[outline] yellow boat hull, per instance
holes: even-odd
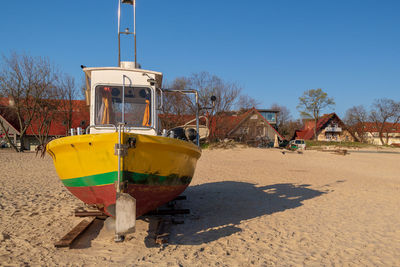
[[[122,133],[122,144],[131,144],[121,162],[122,168],[121,182],[123,191],[133,196],[137,202],[137,217],[173,199],[185,190],[193,177],[197,161],[201,154],[201,150],[193,144],[185,141],[165,137]],[[47,146],[48,153],[52,156],[56,170],[63,184],[77,197],[87,204],[94,204],[107,213],[107,206],[115,204],[118,173],[118,157],[115,152],[114,146],[118,143],[118,133],[105,133],[101,134],[80,135],[61,138],[51,141]]]

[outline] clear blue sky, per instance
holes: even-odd
[[[400,0],[283,0],[277,1],[267,0],[239,1],[137,0],[137,21],[138,61],[144,68],[163,72],[166,79],[170,81],[179,76],[187,76],[195,72],[208,71],[228,81],[236,82],[244,88],[243,92],[260,101],[261,107],[268,108],[273,103],[288,106],[294,118],[299,116],[296,108],[299,96],[307,89],[321,88],[338,103],[333,110],[341,117],[349,107],[361,104],[368,106],[377,98],[387,97],[400,101]],[[117,66],[117,0],[34,1],[30,0],[12,1],[3,0],[0,4],[0,53],[8,56],[11,51],[37,56],[46,56],[63,71],[72,75],[80,83],[82,79],[81,64],[88,66]],[[125,48],[122,60],[130,59]],[[127,42],[123,42],[123,48],[128,46]]]

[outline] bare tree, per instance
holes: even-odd
[[[212,122],[215,126],[214,133],[218,130],[220,117],[214,114],[220,114],[232,110],[241,92],[241,87],[234,83],[225,81],[215,75],[205,72],[201,72],[199,73],[195,73],[188,77],[181,77],[177,78],[170,84],[167,87],[178,89],[190,88],[199,90],[199,101],[200,107],[211,107],[211,102],[210,97],[214,95],[216,98],[215,106],[213,110],[201,110],[200,115],[208,115],[210,124]],[[163,112],[165,114],[171,114],[180,115],[189,114],[194,115],[196,107],[194,98],[190,96],[179,94],[165,94]],[[215,139],[216,137],[210,134],[210,139]]]
[[[186,123],[185,119],[182,115],[193,115],[191,107],[191,100],[189,96],[178,92],[174,93],[169,93],[163,94],[163,98],[162,113],[160,120],[163,129],[170,129]],[[177,78],[171,83],[165,82],[165,87],[175,89],[187,89],[186,78],[180,77],[182,78]]]
[[[366,137],[365,124],[368,120],[368,113],[364,106],[360,105],[358,106],[354,106],[346,111],[346,114],[344,119],[344,123],[345,123],[347,128],[352,134],[359,142],[364,142],[366,141]]]
[[[319,119],[320,112],[324,109],[334,105],[335,103],[333,98],[329,98],[326,92],[324,92],[320,89],[312,89],[305,91],[301,97],[299,97],[299,104],[297,107],[300,112],[302,117],[307,118],[313,118],[315,123],[314,130],[314,135],[316,141],[317,139],[316,129],[317,127],[317,123]]]
[[[247,110],[254,107],[257,108],[260,104],[260,102],[255,99],[251,97],[246,94],[242,94],[244,95],[240,95],[236,104],[236,106],[235,104],[237,110]]]
[[[48,138],[51,126],[57,118],[57,112],[60,105],[56,100],[60,93],[59,90],[58,84],[62,75],[58,73],[53,72],[54,77],[53,81],[44,92],[41,97],[37,99],[38,109],[33,118],[29,127],[32,133],[38,141],[40,145],[44,145],[48,142]]]
[[[58,108],[58,119],[64,123],[65,127],[65,134],[67,135],[69,130],[72,126],[74,110],[74,100],[80,96],[80,91],[76,87],[74,78],[69,75],[61,75],[59,81],[57,85],[57,89],[58,93],[57,97],[59,105]],[[85,107],[80,107],[83,108]]]
[[[201,107],[210,107],[211,105],[210,97],[214,95],[216,98],[215,107],[210,111],[209,109],[209,122],[213,126],[208,139],[211,141],[220,138],[219,132],[221,132],[225,126],[221,122],[223,117],[223,113],[232,110],[233,107],[242,89],[235,83],[224,81],[220,78],[207,72],[202,72],[197,74],[193,74],[188,80],[188,86],[193,88],[199,90],[199,102]],[[194,112],[194,105],[192,101],[192,109]],[[207,111],[202,111],[203,114]]]
[[[283,136],[288,139],[289,139],[293,136],[294,132],[292,134],[292,128],[291,130],[292,122],[292,118],[290,112],[290,110],[285,106],[280,105],[276,103],[274,103],[271,107],[270,109],[273,110],[279,111],[277,114],[277,124],[278,132]]]
[[[286,129],[286,133],[285,137],[289,140],[293,138],[295,134],[296,130],[298,130],[302,128],[303,126],[303,122],[299,119],[295,120],[290,120],[285,127]]]
[[[86,85],[87,87],[86,82],[86,78],[84,75],[81,80],[81,82],[79,88],[78,90],[77,88],[76,99],[79,100],[85,100],[86,96],[86,89],[87,91]]]
[[[215,109],[216,113],[221,112],[230,111],[234,106],[241,92],[241,87],[234,83],[225,81],[215,75],[205,72],[201,72],[199,73],[195,73],[188,77],[177,77],[172,83],[167,85],[167,87],[178,89],[191,88],[195,89],[199,91],[199,103],[201,107],[207,107],[211,105],[210,98],[212,95],[216,96]],[[194,98],[179,94],[170,94],[169,100],[167,94],[164,103],[164,112],[178,113],[183,114],[194,114],[196,106],[195,105]]]
[[[41,108],[42,103],[42,99],[51,94],[54,89],[53,85],[56,78],[55,72],[48,59],[41,57],[34,57],[12,53],[10,57],[3,56],[3,65],[0,71],[0,90],[1,94],[11,99],[13,104],[8,110],[15,114],[20,134],[20,141],[21,145],[19,149],[12,141],[10,144],[16,151],[24,151],[24,139],[27,130],[30,126],[33,120]],[[6,130],[2,122],[0,125],[3,130]]]
[[[231,82],[227,82],[223,80],[219,77],[215,75],[211,74],[207,72],[194,73],[190,77],[186,78],[186,85],[187,87],[199,90],[199,102],[201,107],[207,107],[211,105],[210,97],[213,95],[216,96],[215,109],[214,108],[215,113],[223,112],[231,110],[240,94],[242,88],[235,83]],[[192,112],[194,111],[195,107],[193,100],[190,106],[191,106]]]
[[[38,109],[34,116],[32,121],[29,127],[31,131],[40,144],[38,145],[43,145],[47,143],[50,129],[52,123],[56,116],[57,107],[58,107],[57,103],[52,99],[54,96],[53,97],[40,99],[38,102]]]
[[[81,92],[76,86],[74,78],[72,76],[65,74],[58,74],[52,90],[48,90],[48,93],[39,100],[39,109],[34,118],[33,122],[30,126],[33,134],[39,142],[40,145],[45,145],[48,140],[50,128],[54,121],[58,123],[62,122],[65,127],[65,135],[68,135],[69,128],[72,128],[73,118],[75,111],[87,108],[83,103],[74,101],[76,99],[82,97]]]
[[[379,137],[382,144],[388,144],[389,140],[389,134],[394,127],[400,120],[400,102],[397,102],[391,99],[384,98],[378,99],[374,101],[371,112],[370,116],[370,120],[374,123],[378,131]],[[384,138],[385,135],[385,140]]]
[[[191,102],[189,96],[181,93],[166,93],[168,94],[164,94],[163,113],[166,114],[177,114],[175,115],[191,114],[192,112],[190,108]],[[176,78],[172,83],[168,84],[167,83],[167,87],[175,89],[180,89],[182,90],[188,88],[187,82],[187,78],[180,77],[182,78]]]

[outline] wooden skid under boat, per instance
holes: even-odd
[[[137,202],[137,217],[160,206],[173,199],[184,191],[191,181],[193,176],[197,161],[201,154],[201,150],[193,144],[185,141],[166,137],[145,135],[129,133],[122,133],[122,144],[131,143],[126,148],[127,152],[121,162],[123,191],[133,196]],[[54,140],[47,145],[47,151],[52,157],[59,177],[69,191],[85,203],[97,205],[101,210],[107,213],[107,207],[114,204],[116,200],[116,184],[118,177],[118,157],[113,149],[118,142],[118,133],[104,133],[102,134],[94,134],[71,136]]]

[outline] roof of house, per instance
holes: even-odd
[[[72,108],[72,128],[80,127],[84,128],[84,127],[88,126],[90,118],[89,111],[84,100],[71,100]],[[9,98],[0,98],[0,113],[8,123],[12,125],[17,131],[21,131],[18,119],[15,113],[9,105]],[[68,129],[66,129],[65,116],[61,116],[62,112],[61,110],[55,110],[60,114],[53,114],[51,123],[48,135],[51,136],[55,136],[66,135]],[[40,118],[33,119],[30,127],[28,127],[26,131],[26,135],[34,135],[37,131],[40,126],[42,118],[38,117]],[[66,102],[65,100],[51,100],[56,106],[60,106]]]
[[[284,137],[280,135],[280,134],[268,121],[265,117],[260,114],[260,110],[253,107],[253,108],[248,110],[247,112],[243,114],[240,121],[230,130],[228,134],[232,133],[234,131],[238,128],[239,128],[241,124],[245,122],[251,115],[256,114],[260,116],[264,122],[266,122],[278,135],[281,139],[285,139]]]
[[[313,138],[314,136],[314,130],[315,126],[314,120],[310,119],[312,120],[307,120],[305,121],[303,129],[295,131],[295,139],[300,139],[309,140]],[[324,114],[317,122],[316,132],[318,133],[320,131],[334,118],[338,119],[338,121],[341,125],[345,125],[344,124],[336,114],[337,113],[332,113],[328,114]]]
[[[257,109],[257,111],[262,112],[268,112],[279,113],[280,111],[279,110],[267,109]]]
[[[0,138],[2,138],[4,137],[6,133],[14,133],[18,135],[20,134],[18,130],[11,124],[1,115],[0,116],[0,120],[3,121],[3,126],[6,130],[4,134],[2,127],[1,129],[0,127]],[[11,127],[11,132],[10,130]]]
[[[396,123],[394,124],[390,122],[386,122],[384,125],[384,132],[395,133],[400,133],[400,123]],[[363,123],[363,128],[365,132],[379,132],[379,128],[378,130],[379,125],[380,127],[379,123],[377,128],[377,126],[375,122],[367,122]]]
[[[248,110],[248,111],[238,114],[220,113],[213,117],[210,122],[210,134],[211,136],[220,137],[226,137],[238,123],[239,123],[246,117],[247,117],[251,110]]]

